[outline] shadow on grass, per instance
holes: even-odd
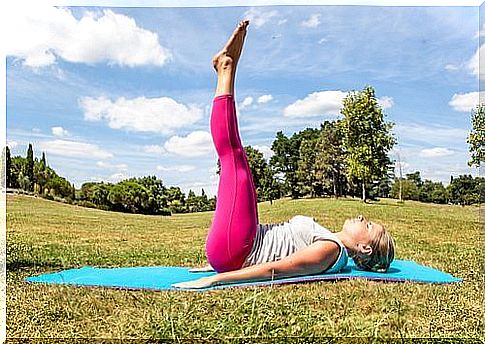
[[[7,262],[6,267],[7,272],[17,272],[21,270],[25,270],[27,269],[31,270],[35,270],[47,268],[52,269],[60,269],[64,267],[61,265],[49,262],[37,262],[26,260],[18,260],[20,261],[11,262]]]

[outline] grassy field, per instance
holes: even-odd
[[[468,338],[483,339],[483,275],[481,271],[484,255],[479,243],[480,235],[478,208],[427,204],[408,201],[403,205],[389,199],[367,205],[352,199],[337,200],[329,199],[278,200],[272,205],[266,202],[259,205],[260,221],[264,223],[285,221],[297,214],[315,217],[319,223],[334,231],[340,229],[345,218],[363,214],[372,220],[384,223],[394,236],[397,247],[396,256],[440,269],[464,279],[462,283],[447,285],[426,285],[407,283],[387,283],[358,280],[289,285],[260,288],[228,289],[205,292],[164,292],[132,291],[33,284],[23,283],[25,277],[40,273],[88,265],[109,267],[151,265],[201,266],[205,264],[204,243],[213,212],[178,215],[163,217],[114,213],[78,207],[26,196],[7,195],[7,337],[33,337],[160,338],[176,339],[183,338],[285,337],[292,336],[319,337],[323,336]]]

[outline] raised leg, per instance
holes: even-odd
[[[211,115],[210,126],[215,147],[221,163],[221,168],[216,209],[206,243],[206,254],[209,262],[216,271],[222,272],[240,269],[251,249],[258,225],[257,200],[251,173],[245,152],[240,139],[235,108],[234,91],[234,83],[236,68],[243,46],[248,21],[243,21],[237,27],[224,48],[213,59],[214,66],[217,72],[218,81]]]

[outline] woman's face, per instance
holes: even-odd
[[[358,217],[349,219],[346,220],[343,225],[343,230],[347,235],[353,239],[356,244],[370,244],[372,240],[375,236],[377,230],[382,230],[381,225],[367,220],[364,216],[360,215]]]

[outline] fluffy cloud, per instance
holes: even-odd
[[[394,104],[393,98],[391,97],[383,96],[385,97],[380,98],[377,100],[379,105],[380,105],[382,109],[386,109],[391,108]]]
[[[418,154],[422,157],[431,157],[429,158],[436,157],[440,157],[452,155],[455,153],[453,151],[446,148],[438,147],[434,148],[420,150],[422,151]]]
[[[455,71],[460,69],[460,67],[456,65],[450,64],[448,64],[444,66],[445,70],[450,71]]]
[[[84,111],[84,119],[90,121],[97,121],[106,120],[110,128],[117,129],[124,129],[142,132],[154,132],[164,134],[169,134],[175,129],[190,125],[201,119],[203,115],[203,110],[194,105],[185,105],[177,102],[171,98],[166,97],[156,98],[150,98],[140,97],[132,99],[119,98],[113,101],[104,97],[93,98],[89,97],[80,98],[79,104]]]
[[[166,152],[166,151],[162,146],[156,145],[147,145],[143,146],[143,151],[147,153],[154,154],[162,154]]]
[[[101,12],[85,12],[81,19],[76,19],[69,9],[30,4],[26,6],[15,6],[6,17],[6,25],[13,34],[5,35],[6,54],[21,59],[25,65],[32,67],[42,67],[54,64],[58,58],[75,63],[86,63],[90,64],[103,62],[132,67],[142,65],[154,65],[161,66],[171,59],[171,52],[160,45],[157,34],[144,29],[137,26],[135,20],[125,15],[117,14],[110,10],[105,10]]]
[[[18,146],[18,142],[16,141],[15,141],[11,140],[13,141],[9,141],[8,140],[7,145],[9,148],[9,149],[13,149],[17,147]]]
[[[169,140],[165,142],[164,147],[167,152],[183,156],[192,157],[201,156],[209,154],[213,152],[213,142],[210,133],[203,131],[194,131],[185,137],[173,136]]]
[[[253,102],[253,97],[247,96],[249,97],[245,97],[243,101],[239,104],[239,109],[242,110],[250,106]]]
[[[320,19],[321,15],[319,14],[314,14],[310,16],[310,18],[306,20],[301,22],[301,25],[304,27],[310,28],[314,28],[318,27],[320,23]]]
[[[480,71],[480,65],[484,66],[485,62],[485,44],[482,44],[476,51],[475,53],[470,60],[466,63],[466,67],[473,75],[477,76],[481,80],[485,80],[485,71]]]
[[[193,170],[195,170],[196,167],[192,165],[179,165],[167,167],[161,165],[157,165],[157,170],[162,171],[173,171],[182,173],[189,172]]]
[[[257,28],[261,27],[262,26],[268,22],[273,18],[278,16],[279,15],[278,11],[274,10],[270,11],[258,8],[253,7],[244,13],[244,18],[250,20],[252,25]],[[280,24],[280,25],[284,23],[281,19],[278,23]]]
[[[347,96],[347,92],[337,91],[322,91],[320,92],[315,92],[310,94],[302,100],[298,100],[284,109],[284,116],[289,117],[306,117],[326,115],[334,115],[339,113],[342,106],[342,100]]]
[[[262,95],[264,96],[260,96],[257,101],[258,103],[263,104],[268,102],[272,100],[273,99],[272,95]]]
[[[417,140],[426,142],[435,145],[450,144],[450,142],[457,143],[461,143],[465,141],[468,134],[468,131],[464,129],[441,126],[424,126],[419,124],[411,123],[401,124],[397,123],[394,129],[400,139],[409,140]]]
[[[263,145],[253,145],[253,149],[254,148],[261,152],[266,160],[270,159],[274,154],[274,153],[269,146]]]
[[[99,148],[97,145],[93,144],[78,142],[74,141],[60,140],[54,140],[52,141],[43,141],[39,142],[38,146],[40,151],[45,151],[51,154],[69,157],[73,157],[93,159],[106,159],[114,157],[112,154]]]
[[[454,94],[452,98],[449,103],[449,104],[455,111],[464,112],[471,112],[472,108],[473,110],[479,102],[479,92],[469,92],[471,93],[458,94]]]
[[[61,127],[60,126],[58,127],[52,127],[51,129],[54,136],[62,137],[70,135],[69,134],[69,132]]]
[[[106,169],[114,169],[123,170],[127,170],[127,165],[125,164],[111,164],[103,161],[99,161],[95,164],[99,167]]]
[[[119,172],[109,176],[106,180],[107,182],[115,184],[123,180],[129,179],[131,177],[125,173]]]

